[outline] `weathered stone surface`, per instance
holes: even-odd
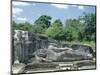
[[[53,47],[53,46],[48,47],[48,49],[43,49],[37,50],[34,54],[37,56],[35,57],[41,58],[40,61],[44,60],[44,61],[48,60],[55,61],[63,61],[61,62],[66,61],[79,60],[92,59],[93,56],[91,51],[89,51],[93,49],[92,48],[88,46],[82,45],[74,45],[70,46],[68,49],[68,47],[62,48]]]
[[[19,64],[14,64],[12,67],[12,73],[15,74],[22,73],[23,72],[26,65],[21,63]]]
[[[72,50],[77,50],[87,53],[93,53],[93,51],[92,47],[88,46],[89,45],[85,45],[73,44],[67,44],[65,45],[64,46],[64,47],[68,47],[74,49]]]
[[[95,59],[93,57],[93,50],[90,46],[86,45],[73,44],[69,44],[63,45],[62,43],[55,41],[57,40],[52,40],[45,36],[39,35],[41,34],[36,34],[26,31],[19,30],[15,30],[15,33],[13,37],[13,41],[11,42],[13,42],[12,51],[13,55],[12,53],[13,60],[11,61],[14,61],[12,67],[13,74],[20,73],[25,73],[40,72],[51,71],[72,70],[84,69],[88,69],[88,66],[90,69],[95,68]],[[94,60],[89,60],[92,59]],[[92,64],[92,68],[91,66]],[[22,64],[23,63],[25,64]]]
[[[17,60],[19,60],[20,63],[28,63],[29,61],[33,56],[32,57],[33,52],[37,50],[38,49],[43,49],[48,47],[48,38],[44,36],[36,34],[35,34],[31,32],[20,30],[14,30],[14,32],[12,44],[13,44],[12,47],[12,54],[13,56],[12,57],[13,61],[12,59],[13,63]]]
[[[19,30],[15,30],[15,33],[13,39],[14,37],[14,42],[13,40],[14,45],[12,51],[13,49],[14,61],[19,60],[20,63],[25,63],[32,62],[31,59],[35,62],[44,62],[59,61],[64,61],[79,60],[88,59],[92,59],[93,55],[93,50],[90,46],[86,45],[70,44],[63,45],[55,40],[52,40],[48,39],[48,37],[38,34],[36,34],[26,31]]]

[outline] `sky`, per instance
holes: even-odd
[[[70,18],[74,19],[77,18],[83,14],[83,12],[88,13],[95,13],[95,6],[78,5],[74,5],[62,4],[43,3],[26,2],[24,2],[12,1],[12,20],[18,23],[28,22],[32,24],[34,24],[35,20],[36,20],[42,15],[47,15],[52,17],[51,23],[52,22],[53,22],[57,19],[59,19],[63,22],[61,23],[65,23],[66,19],[70,19]]]

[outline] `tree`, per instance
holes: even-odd
[[[58,20],[55,20],[53,24],[51,25],[53,26],[60,27],[64,26],[63,25],[60,19],[56,19]]]
[[[29,23],[27,22],[23,23],[19,23],[19,24],[14,21],[12,21],[12,29],[15,30],[20,30],[29,31],[33,32],[33,26]]]
[[[43,15],[41,16],[36,20],[34,24],[34,28],[33,28],[35,33],[44,33],[45,31],[51,24],[50,19],[51,21],[51,17],[46,15]]]
[[[62,23],[60,20],[55,20],[53,24],[52,23],[52,27],[51,25],[46,31],[46,34],[51,38],[59,41],[66,40],[66,33]]]
[[[80,32],[81,34],[82,29],[81,31],[82,27],[80,21],[81,20],[75,19],[68,19],[67,21],[66,19],[65,28],[66,26],[67,38],[66,36],[67,40],[67,41],[78,40],[79,34]]]
[[[26,22],[24,23],[22,23],[18,24],[18,28],[19,30],[30,31],[34,31],[32,29],[33,27],[30,23]]]
[[[96,14],[94,13],[87,13],[89,14],[84,13],[81,17],[82,22],[83,20],[84,30],[84,37],[86,41],[95,41],[96,27]]]
[[[12,26],[12,30],[17,29],[18,29],[17,24],[15,21],[12,21],[11,28]]]

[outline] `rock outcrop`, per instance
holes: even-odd
[[[69,48],[68,46],[64,48],[58,48],[53,46],[49,46],[48,49],[40,49],[34,52],[34,53],[36,60],[40,61],[41,62],[46,62],[59,61],[63,61],[61,62],[66,61],[81,60],[83,60],[92,59],[93,55],[92,54],[92,48],[90,46],[82,45],[71,45]]]
[[[68,61],[79,60],[88,59],[92,59],[93,55],[93,50],[90,46],[84,45],[71,44],[63,45],[55,40],[51,40],[47,37],[40,34],[36,34],[31,32],[19,30],[15,30],[14,32],[15,32],[13,36],[13,44],[12,48],[13,60],[12,59],[13,63],[17,60],[20,62],[18,63],[28,63],[33,61],[36,62],[45,62],[60,61]]]

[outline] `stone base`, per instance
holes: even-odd
[[[26,65],[21,63],[19,64],[13,64],[12,68],[12,72],[13,74],[22,73],[23,72]]]

